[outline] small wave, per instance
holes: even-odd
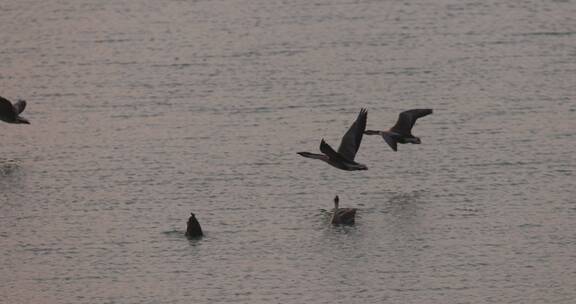
[[[567,36],[576,35],[576,32],[570,31],[568,32],[540,32],[524,33],[516,34],[519,36]]]

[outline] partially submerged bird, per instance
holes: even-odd
[[[355,216],[357,209],[355,208],[339,208],[339,198],[337,194],[334,199],[334,204],[335,206],[331,222],[332,224],[337,225],[343,224],[344,225],[353,225],[355,222]]]
[[[30,124],[28,120],[18,115],[23,112],[26,106],[26,100],[19,100],[13,104],[8,100],[0,96],[0,120],[8,123],[21,124]]]
[[[191,215],[187,223],[187,229],[185,235],[189,238],[198,238],[203,236],[203,232],[201,227],[197,219],[196,218],[194,213],[191,213]]]
[[[417,144],[421,143],[421,139],[411,134],[411,131],[417,119],[433,113],[433,109],[412,109],[400,113],[396,123],[390,130],[382,131],[366,130],[363,134],[370,135],[381,135],[387,144],[396,152],[398,143],[404,144],[408,143]]]
[[[355,156],[360,146],[363,135],[366,127],[367,117],[367,110],[363,108],[359,113],[356,120],[347,131],[343,137],[337,152],[322,139],[320,146],[320,151],[324,154],[318,154],[307,152],[298,152],[301,156],[309,158],[318,159],[322,160],[335,167],[340,169],[349,171],[360,170],[368,170],[367,166],[354,161]]]

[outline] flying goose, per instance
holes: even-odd
[[[18,115],[23,112],[26,106],[26,100],[18,100],[14,105],[8,100],[0,96],[0,120],[8,123],[21,124],[30,124],[29,121]]]
[[[387,144],[396,152],[398,143],[404,144],[408,143],[417,144],[421,143],[421,139],[411,134],[411,131],[417,119],[433,113],[433,109],[412,109],[400,113],[396,123],[390,130],[382,131],[366,130],[363,134],[370,135],[381,135]]]
[[[334,199],[334,204],[335,206],[331,222],[332,224],[337,225],[343,224],[344,225],[353,225],[355,222],[355,216],[357,209],[355,208],[339,208],[339,198],[337,194]]]
[[[337,168],[348,171],[363,170],[368,170],[367,166],[354,161],[355,156],[360,146],[363,135],[366,127],[367,115],[367,109],[361,109],[355,122],[350,127],[343,137],[337,152],[322,139],[320,146],[320,151],[324,154],[318,154],[307,152],[298,152],[301,156],[321,160]]]

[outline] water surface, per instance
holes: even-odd
[[[0,5],[0,96],[29,100],[24,116],[33,123],[27,126],[2,124],[0,166],[0,303],[573,303],[576,294],[576,192],[574,188],[576,91],[576,8],[574,1],[368,1],[259,1],[69,1],[5,0]],[[434,114],[420,120],[413,132],[422,138],[423,145],[401,145],[395,154],[379,137],[365,137],[356,160],[368,165],[369,171],[345,172],[295,154],[299,151],[316,152],[322,137],[335,147],[361,107],[369,107],[369,129],[390,128],[400,111],[417,107],[434,107]],[[337,193],[343,206],[359,207],[357,223],[354,227],[331,227],[328,214]],[[183,236],[188,213],[195,212],[207,237],[191,242]]]

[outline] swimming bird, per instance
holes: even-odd
[[[334,211],[331,222],[332,224],[337,225],[343,224],[344,225],[353,225],[355,222],[355,216],[357,209],[355,208],[339,208],[339,198],[337,194],[334,199],[334,204],[335,206]]]
[[[408,143],[417,144],[421,144],[421,139],[411,134],[411,131],[417,119],[433,113],[433,109],[412,109],[400,113],[396,123],[390,130],[382,131],[366,130],[363,134],[370,135],[381,135],[387,144],[396,152],[398,143],[404,144]]]
[[[28,120],[18,115],[23,112],[26,106],[26,100],[19,100],[13,104],[8,100],[0,96],[0,120],[8,123],[21,124],[30,124]]]
[[[194,213],[191,213],[191,215],[187,223],[187,229],[185,235],[189,238],[196,238],[201,237],[203,236],[203,232],[201,227],[197,219],[196,218]]]
[[[366,127],[367,115],[367,109],[361,109],[355,122],[350,127],[343,137],[337,152],[322,139],[320,145],[320,151],[324,154],[318,154],[307,152],[298,152],[298,154],[304,157],[316,159],[319,159],[337,168],[348,171],[363,170],[368,170],[367,166],[354,161],[355,156],[360,146],[363,135]]]

